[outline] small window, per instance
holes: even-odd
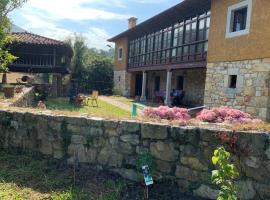
[[[119,76],[118,79],[119,83],[121,80],[121,76]]]
[[[235,89],[237,85],[237,75],[230,75],[229,78],[229,88]]]
[[[124,48],[120,47],[118,49],[118,60],[122,60],[123,56],[123,49]]]
[[[228,8],[227,21],[226,36],[227,38],[239,36],[244,35],[249,33],[250,24],[251,16],[252,4],[252,0],[245,0]]]
[[[182,76],[178,76],[177,79],[177,90],[183,90],[184,86],[183,88],[184,84],[184,78]]]

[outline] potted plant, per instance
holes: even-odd
[[[14,93],[15,86],[14,88],[14,86],[9,84],[5,84],[4,86],[3,84],[3,89],[5,98],[13,98],[14,96],[15,91]]]

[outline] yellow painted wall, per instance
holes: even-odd
[[[127,61],[128,54],[127,56],[128,50],[128,38],[124,37],[126,38],[121,38],[116,41],[115,42],[115,52],[114,65],[114,69],[115,71],[126,70],[127,68],[128,59]],[[123,58],[120,62],[118,59],[118,48],[121,47],[123,48]]]
[[[212,0],[211,17],[211,24],[209,40],[208,61],[210,63],[215,62],[230,61],[245,60],[249,59],[270,58],[270,0],[253,0],[252,4],[253,4],[252,8],[251,25],[249,34],[237,37],[231,38],[226,39],[225,34],[226,34],[227,14],[228,7],[234,4],[241,2],[241,0]]]

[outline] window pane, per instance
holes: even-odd
[[[193,22],[191,26],[192,30],[191,31],[191,42],[192,42],[196,41],[196,34],[197,28],[196,30],[197,26],[197,23],[195,22]]]
[[[188,55],[189,53],[189,46],[185,46],[183,52],[184,55]]]
[[[234,11],[233,18],[233,30],[232,30],[233,32],[240,31],[246,29],[247,12],[247,7]]]
[[[189,43],[190,41],[190,34],[191,28],[189,23],[186,27],[185,36],[185,44]]]

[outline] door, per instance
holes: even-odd
[[[143,80],[142,74],[138,74],[136,75],[135,86],[135,96],[141,96],[141,91],[142,93],[141,89],[142,91],[142,78]]]

